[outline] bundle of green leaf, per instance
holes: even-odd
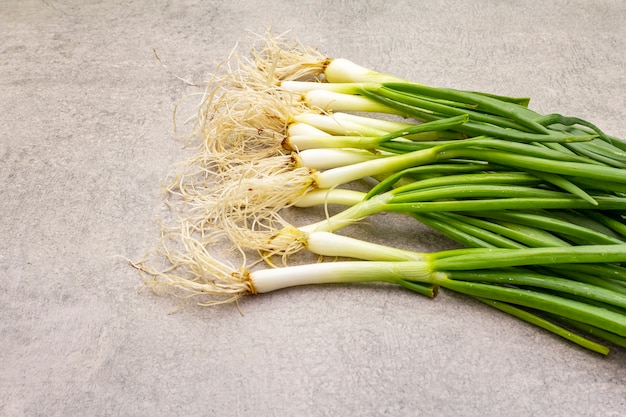
[[[440,287],[468,295],[600,353],[608,354],[608,348],[597,341],[626,347],[626,221],[626,144],[583,119],[556,114],[542,115],[528,108],[528,99],[426,86],[369,70],[343,59],[330,59],[295,42],[268,35],[253,51],[251,60],[233,56],[211,80],[199,110],[196,126],[197,149],[193,157],[177,166],[165,186],[181,220],[164,231],[164,238],[155,251],[167,263],[160,268],[146,262],[136,264],[151,288],[185,297],[199,297],[202,305],[236,300],[242,295],[266,292],[294,285],[363,281],[381,281],[399,285],[432,298]],[[425,254],[376,245],[348,237],[351,224],[382,212],[403,213],[408,221],[419,221],[458,242],[464,249]],[[357,260],[275,268],[259,269],[259,261],[246,262],[237,270],[216,259],[209,249],[225,238],[248,259],[256,251],[265,262],[280,254],[286,265],[294,253],[305,250],[328,257],[343,257]],[[280,213],[301,207],[333,204],[348,207],[309,225],[289,224]],[[368,191],[355,191],[355,181]],[[332,233],[345,228],[343,236]]]

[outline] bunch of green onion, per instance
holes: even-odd
[[[253,61],[237,57],[237,69],[229,65],[210,82],[196,119],[197,153],[174,170],[165,187],[181,221],[166,231],[156,252],[167,262],[161,269],[144,262],[134,264],[146,276],[149,287],[187,297],[201,297],[200,304],[231,302],[246,294],[263,293],[295,285],[379,281],[398,285],[432,298],[440,288],[462,293],[597,352],[607,354],[609,344],[626,347],[626,143],[580,118],[557,114],[543,115],[529,109],[529,99],[427,86],[366,69],[344,59],[330,59],[307,47],[268,36],[260,49],[253,49]],[[349,238],[350,225],[383,211],[403,214],[408,222],[419,221],[457,242],[463,248],[431,253],[419,253]],[[269,266],[261,270],[259,260],[236,270],[209,252],[217,240],[225,238],[243,254],[258,253]],[[346,208],[309,225],[292,225],[280,215],[286,210],[334,204]],[[351,260],[288,266],[292,254],[304,250],[327,257],[343,257]],[[270,259],[279,254],[286,265],[276,268]],[[359,192],[351,186],[357,182],[368,190]]]

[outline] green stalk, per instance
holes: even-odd
[[[476,230],[484,232],[487,231],[497,236],[505,237],[511,242],[505,246],[499,245],[496,247],[509,248],[559,246],[569,246],[569,244],[543,229],[535,227],[526,226],[522,226],[510,223],[496,223],[467,215],[463,215],[455,213],[432,213],[433,216],[438,216],[443,218],[447,221],[452,222],[459,228],[470,226]],[[480,211],[476,216],[483,217]]]
[[[563,192],[548,190],[526,186],[493,184],[473,184],[469,185],[461,184],[452,185],[413,191],[400,194],[395,194],[393,199],[388,203],[393,204],[415,203],[423,201],[434,201],[444,199],[454,199],[469,198],[473,199],[484,198],[500,199],[498,198],[555,199],[564,198],[570,195]]]
[[[501,184],[532,186],[541,183],[540,179],[533,175],[522,172],[510,172],[468,173],[464,172],[460,174],[450,173],[446,175],[418,180],[407,183],[396,188],[390,192],[398,198],[401,196],[408,195],[414,192],[428,189],[446,187],[461,185],[468,187],[475,185],[503,185]]]
[[[562,176],[550,173],[533,171],[531,170],[525,170],[530,173],[531,173],[537,177],[540,178],[562,190],[566,191],[571,194],[581,198],[594,205],[597,205],[597,201],[583,189],[577,185]]]
[[[442,218],[434,213],[426,213],[406,213],[410,216],[430,227],[441,232],[442,234],[466,247],[475,248],[493,248],[497,247],[512,248],[521,248],[523,246],[507,238],[476,227],[459,222],[452,221],[448,218]]]
[[[536,213],[547,218],[552,218],[561,221],[572,223],[584,228],[592,230],[601,234],[616,238],[620,238],[620,234],[608,227],[600,221],[596,220],[597,216],[605,216],[609,213],[598,210],[553,210],[551,211],[539,211]]]
[[[306,231],[336,231],[361,219],[384,211],[404,213],[437,213],[453,211],[464,212],[503,210],[511,209],[522,210],[577,208],[592,208],[626,210],[626,198],[606,197],[597,197],[597,206],[575,197],[568,197],[562,193],[526,187],[472,184],[468,185],[454,185],[437,187],[411,192],[396,194],[402,187],[363,200],[340,212],[322,221],[303,227]],[[319,197],[310,200],[306,195],[295,203],[302,206],[321,202],[342,204],[346,202],[352,204],[364,194],[351,193],[349,199],[335,200],[335,196],[328,191],[318,190]],[[618,243],[612,239],[599,240],[600,235],[588,229],[587,238],[593,238],[595,242]],[[565,229],[565,224],[560,224],[559,230],[571,233],[582,233],[585,229],[579,228]],[[473,199],[463,200],[446,200],[470,195]],[[434,199],[442,199],[445,201],[431,201]],[[560,223],[555,221],[553,228]],[[432,179],[433,184],[438,179]],[[478,198],[485,195],[488,198]]]
[[[582,331],[591,336],[599,339],[604,340],[617,346],[626,348],[626,338],[622,337],[610,332],[605,331],[589,325],[571,319],[567,319],[559,316],[553,315],[559,321],[572,328]],[[580,345],[584,346],[583,344]]]
[[[615,233],[616,236],[620,236],[626,239],[626,224],[617,220],[616,219],[605,214],[593,211],[590,211],[587,216],[605,226],[610,230]],[[623,214],[617,214],[621,216],[623,221]]]
[[[624,241],[589,228],[574,223],[535,213],[521,212],[504,211],[502,212],[488,212],[478,213],[479,216],[493,219],[502,220],[539,228],[550,231],[573,238],[579,244],[624,244]]]
[[[420,84],[411,83],[389,82],[385,82],[378,91],[386,89],[418,97],[424,97],[434,99],[445,100],[462,104],[470,107],[478,112],[495,115],[512,120],[524,126],[532,131],[539,133],[549,134],[548,129],[543,125],[535,120],[541,116],[535,112],[530,110],[526,107],[494,98],[466,91],[444,88],[431,87]]]
[[[601,181],[606,180],[626,184],[626,171],[617,168],[585,163],[539,157],[488,149],[474,149],[472,145],[483,145],[487,144],[497,146],[502,145],[502,141],[479,139],[458,141],[404,154],[396,155],[341,167],[321,173],[317,180],[320,188],[327,188],[366,177],[391,172],[397,172],[407,168],[448,160],[461,158],[510,166],[516,169],[524,169],[553,174],[584,178]],[[547,150],[540,150],[544,155]]]
[[[579,177],[575,178],[570,178],[570,182],[571,181],[575,182],[579,186],[590,192],[596,191],[596,193],[601,193],[625,196],[626,194],[626,185],[622,183],[615,182],[608,179],[601,181]]]
[[[577,117],[565,116],[558,114],[550,114],[541,116],[535,119],[536,122],[544,126],[548,126],[556,124],[564,125],[570,127],[578,125],[588,128],[595,132],[599,137],[605,140],[607,139],[607,136],[595,125],[587,121]]]
[[[499,126],[494,124],[471,120],[455,129],[461,132],[473,136],[479,136],[481,135],[523,142],[557,142],[588,141],[598,135],[576,135],[553,131],[546,133],[535,133]],[[403,114],[417,119],[423,121],[430,121],[448,117],[448,115],[431,111],[420,108],[418,104],[412,105],[412,96],[391,90],[378,89],[374,92],[366,89],[362,89],[361,94],[365,97],[378,102],[383,106],[394,109],[397,114]]]
[[[468,270],[490,268],[499,268],[529,265],[540,265],[582,263],[610,263],[626,261],[626,244],[622,245],[593,245],[577,246],[515,249],[477,249],[470,254],[437,258],[434,262],[434,267],[438,270],[452,271],[459,270]]]
[[[526,247],[567,246],[569,245],[544,230],[536,228],[526,228],[523,233],[515,229],[514,225],[505,226],[492,224],[488,222],[482,223],[477,219],[452,213],[408,213],[413,217],[466,247],[473,248],[497,248],[520,249]],[[604,264],[556,264],[541,267],[551,273],[555,273],[565,277],[622,293],[626,293],[626,271],[617,265]]]
[[[577,154],[586,156],[591,159],[607,165],[623,169],[626,169],[626,159],[624,154],[615,152],[598,145],[595,141],[584,143],[584,145],[577,143],[572,143],[565,145],[570,149],[574,150]]]
[[[579,345],[584,348],[606,356],[610,353],[610,349],[606,346],[576,334],[556,324],[526,310],[501,302],[484,298],[476,297],[479,301],[529,323],[562,337]],[[621,340],[626,340],[626,339],[585,324],[579,323],[582,329],[593,335],[600,334],[602,339],[612,342],[616,339]],[[571,324],[571,319],[567,322]]]
[[[621,308],[626,308],[626,293],[620,293],[593,285],[588,284],[568,279],[516,269],[509,270],[490,270],[468,271],[457,271],[447,272],[450,279],[473,282],[478,282],[521,287],[531,288],[539,288],[545,290],[549,290],[589,299]]]
[[[447,278],[443,278],[436,281],[440,286],[461,293],[475,297],[489,299],[521,306],[560,315],[567,318],[576,320],[584,323],[626,337],[626,316],[598,307],[578,301],[568,299],[545,293],[523,289],[504,287],[473,282],[459,281]]]
[[[529,132],[529,129],[524,124],[512,119],[496,115],[475,111],[475,107],[452,102],[419,97],[414,95],[405,95],[400,92],[391,90],[382,87],[375,90],[375,92],[385,97],[393,98],[415,107],[426,110],[431,113],[440,115],[446,117],[457,115],[466,115],[474,122],[488,124],[502,128],[516,130],[522,132]],[[549,133],[546,130],[540,133]]]
[[[503,170],[504,168],[493,164],[479,163],[454,163],[449,161],[446,163],[423,165],[402,170],[385,176],[375,185],[374,185],[366,195],[364,199],[368,199],[375,195],[388,191],[390,189],[403,178],[416,179],[420,179],[436,178],[442,175],[447,175],[479,173],[493,172]]]
[[[500,164],[513,166],[524,169],[576,177],[580,177],[602,181],[606,180],[613,181],[624,184],[626,181],[626,170],[619,169],[617,168],[586,163],[547,159],[537,157],[498,151],[465,148],[467,149],[459,149],[457,157],[471,158],[481,160],[492,161]]]
[[[397,204],[387,203],[378,211],[405,212],[461,211],[490,210],[525,210],[542,208],[545,209],[590,209],[595,208],[605,210],[626,211],[626,198],[608,197],[594,197],[598,205],[593,205],[588,202],[575,197],[553,198],[514,198],[481,199],[477,200],[451,201],[437,201],[417,202]]]
[[[585,120],[575,117],[567,117],[559,114],[541,115],[523,106],[501,101],[496,98],[486,97],[470,92],[452,89],[431,87],[419,84],[398,82],[383,83],[378,91],[386,89],[419,97],[425,97],[462,103],[478,111],[503,117],[514,121],[537,133],[551,134],[555,130],[551,130],[546,127],[557,123],[570,127],[579,125],[590,129],[598,136],[606,140],[606,135],[595,125]]]
[[[565,276],[571,279],[604,288],[621,293],[626,293],[626,282],[605,275],[600,272],[598,276],[594,274],[593,268],[587,272],[581,270],[581,264],[567,265],[560,264],[562,265],[552,265],[549,270],[553,272],[557,273],[561,276]],[[598,270],[594,272],[598,274]]]
[[[622,286],[626,285],[626,269],[622,266],[609,263],[593,263],[581,265],[573,265],[571,261],[570,263],[555,264],[551,265],[550,269],[555,270],[559,270],[560,275],[566,275],[563,271],[567,271],[567,274],[574,272],[580,272],[613,280],[613,282],[619,282]],[[616,246],[624,246],[622,245],[613,245]]]
[[[553,161],[573,162],[577,163],[602,166],[602,164],[586,157],[544,146],[540,144],[515,142],[483,136],[478,136],[459,141],[415,143],[405,141],[401,142],[387,143],[385,147],[392,151],[391,146],[402,146],[402,152],[411,151],[411,146],[416,146],[418,150],[424,149],[426,147],[435,147],[439,146],[444,150],[464,148],[467,149],[501,151],[509,153],[512,155],[521,155]]]

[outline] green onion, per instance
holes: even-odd
[[[200,305],[228,302],[247,294],[263,293],[299,285],[384,281],[432,298],[440,288],[462,293],[601,354],[608,354],[607,343],[626,347],[626,143],[580,117],[539,113],[530,108],[528,98],[429,86],[371,70],[344,59],[329,59],[310,48],[269,37],[259,50],[253,50],[253,61],[235,59],[238,65],[226,65],[213,76],[199,106],[194,132],[196,154],[175,168],[165,187],[181,222],[165,233],[156,253],[167,261],[162,270],[145,262],[134,264],[152,289],[200,299]],[[370,216],[395,211],[435,229],[464,247],[431,253],[414,252],[358,240],[334,233]],[[291,224],[280,215],[288,208],[328,205],[348,206],[336,214],[302,227]],[[225,237],[247,257],[249,248],[260,252],[260,259],[237,270],[218,260],[208,250]],[[351,258],[356,260],[258,269],[259,260],[271,263],[274,255],[282,255],[286,265],[292,254],[304,249],[321,256]],[[345,188],[358,181],[369,189],[363,192]]]
[[[619,337],[626,337],[626,315],[618,310],[626,307],[626,294],[588,284],[522,270],[508,269],[512,267],[558,264],[565,262],[585,264],[591,262],[626,262],[626,245],[582,246],[571,248],[499,249],[461,249],[427,254],[398,250],[364,242],[356,243],[366,250],[351,253],[356,257],[392,258],[399,259],[394,261],[348,261],[256,270],[234,270],[212,258],[204,246],[187,235],[186,246],[189,250],[189,255],[170,252],[168,256],[174,265],[186,265],[196,275],[196,279],[188,279],[176,274],[163,274],[140,265],[134,265],[142,272],[153,277],[147,282],[156,292],[167,287],[185,291],[190,296],[225,297],[228,302],[247,294],[265,293],[295,286],[319,284],[362,282],[387,282],[425,293],[423,284],[431,285],[431,295],[438,286],[472,296],[487,302],[496,302],[504,309],[515,309],[520,317],[519,308],[527,308],[566,318]],[[527,321],[541,321],[534,313],[525,312]],[[513,306],[503,308],[501,302]],[[212,300],[203,303],[224,302]],[[601,305],[613,306],[612,310]]]

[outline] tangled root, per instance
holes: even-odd
[[[275,35],[267,31],[263,36],[259,36],[257,43],[252,49],[251,54],[258,69],[275,83],[287,80],[318,81],[324,81],[323,73],[331,60],[316,49],[304,45],[296,39],[286,37],[286,33]]]
[[[198,109],[196,121],[188,145],[195,153],[189,158],[175,165],[161,186],[168,195],[175,195],[185,200],[194,200],[187,197],[206,191],[208,184],[240,164],[245,166],[276,157],[290,156],[291,150],[283,148],[289,125],[299,116],[305,113],[319,114],[320,110],[311,108],[301,102],[299,94],[282,90],[276,86],[278,77],[282,78],[303,77],[318,73],[321,55],[295,42],[288,42],[280,36],[274,37],[268,34],[259,48],[253,48],[253,60],[246,59],[233,52],[229,58],[219,66],[217,72],[211,76]],[[308,69],[296,69],[296,62]]]
[[[177,230],[162,233],[160,244],[147,254],[142,261],[131,264],[141,273],[144,280],[144,286],[159,295],[169,295],[186,300],[193,298],[198,299],[197,304],[202,305],[213,305],[234,302],[244,295],[256,293],[246,268],[236,269],[224,262],[219,261],[208,252],[207,247],[214,243],[213,238],[204,235],[202,240],[193,236],[193,228],[183,222]],[[163,267],[154,266],[162,262],[155,261],[156,257],[166,262]]]
[[[195,298],[201,306],[237,301],[243,295],[256,293],[247,268],[235,268],[212,255],[207,248],[227,240],[242,254],[251,249],[263,252],[267,256],[278,254],[285,256],[305,248],[303,233],[293,227],[280,216],[280,211],[292,205],[300,197],[316,186],[314,172],[296,166],[291,152],[282,147],[290,123],[303,113],[320,113],[301,102],[299,93],[285,91],[279,88],[280,80],[322,81],[324,71],[330,60],[317,51],[285,38],[284,34],[276,36],[267,33],[254,43],[250,58],[242,57],[234,50],[209,78],[194,116],[187,121],[193,122],[192,132],[187,137],[186,145],[194,154],[174,166],[162,184],[167,204],[174,209],[178,223],[162,231],[161,241],[142,261],[133,264],[141,273],[146,287],[159,294],[167,293],[185,299]]]

